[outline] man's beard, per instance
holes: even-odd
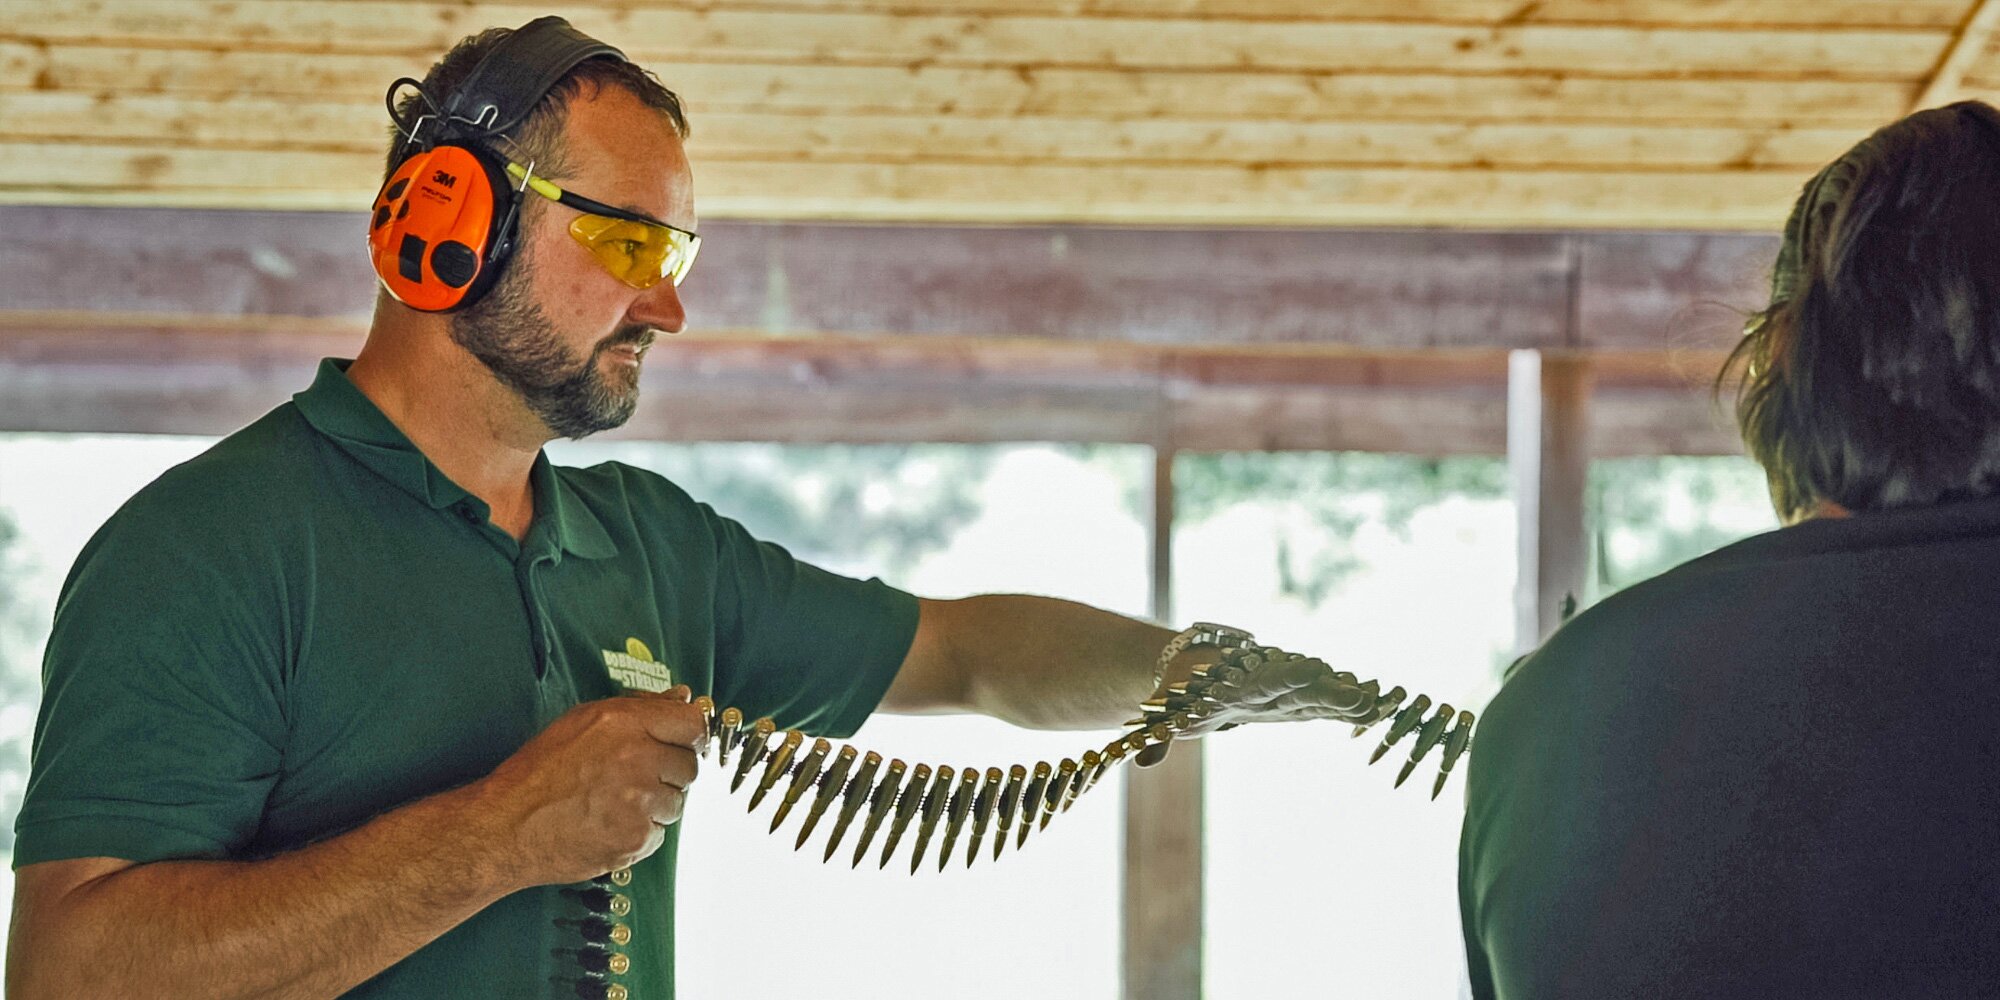
[[[486,296],[449,318],[451,339],[481,361],[501,383],[511,389],[556,437],[577,438],[625,424],[635,411],[638,394],[637,369],[623,369],[608,379],[598,368],[603,352],[623,345],[648,346],[655,332],[646,326],[623,326],[594,346],[590,356],[579,361],[529,292],[531,270],[526,259],[516,258]]]

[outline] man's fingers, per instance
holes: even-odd
[[[665,827],[675,822],[681,817],[685,803],[685,793],[679,788],[669,786],[653,797],[651,808],[647,811],[653,823],[659,827]],[[658,844],[650,844],[651,849],[657,849]]]
[[[1259,706],[1245,708],[1248,715],[1296,719],[1338,718],[1347,721],[1357,721],[1369,717],[1373,712],[1377,695],[1365,686],[1339,680],[1329,676],[1308,685],[1286,693]]]
[[[668,750],[668,755],[661,769],[660,779],[662,783],[678,789],[687,789],[699,774],[699,757],[691,750],[677,745]]]
[[[648,734],[658,741],[672,746],[692,748],[707,735],[707,728],[701,712],[686,700],[673,698],[670,692],[665,695],[647,697],[639,700],[642,720]]]

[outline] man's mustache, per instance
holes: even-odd
[[[625,346],[634,346],[642,350],[651,347],[657,336],[657,330],[651,327],[633,326],[618,330],[601,342],[596,349],[597,353]]]

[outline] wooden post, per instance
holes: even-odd
[[[1588,567],[1588,541],[1583,517],[1589,464],[1588,430],[1589,367],[1584,359],[1552,357],[1531,349],[1510,353],[1508,395],[1508,461],[1517,509],[1516,652],[1524,654],[1539,645],[1563,620],[1565,607],[1582,600]]]
[[[1165,762],[1148,770],[1126,769],[1122,925],[1122,996],[1128,1000],[1199,1000],[1202,988],[1203,853],[1202,816],[1203,803],[1201,746],[1198,741],[1176,745]],[[1174,498],[1172,477],[1174,451],[1160,447],[1155,453],[1152,566],[1152,613],[1156,620],[1172,623],[1171,548]]]

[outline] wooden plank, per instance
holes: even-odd
[[[1915,90],[1915,79],[1880,82],[1804,79],[1603,78],[1558,71],[1497,76],[1417,72],[1388,74],[1327,69],[1293,72],[1080,69],[1020,67],[989,69],[928,65],[919,60],[894,67],[686,61],[670,66],[665,82],[687,96],[696,115],[711,109],[1134,118],[1330,120],[1539,121],[1783,124],[1804,121],[1820,126],[1872,126],[1901,114]],[[290,53],[34,44],[0,39],[0,88],[216,95],[253,94],[378,102],[386,81],[424,69],[404,56],[336,53],[306,60]]]
[[[86,191],[98,189],[162,192],[170,202],[174,192],[217,193],[236,191],[246,203],[281,204],[289,197],[303,196],[320,201],[344,199],[347,205],[366,205],[379,185],[384,163],[384,153],[334,152],[303,149],[244,151],[163,144],[114,145],[73,141],[0,141],[0,184],[11,190]]]
[[[1598,384],[1590,399],[1588,438],[1592,458],[1634,457],[1656,455],[1694,455],[1743,456],[1745,452],[1733,415],[1733,396],[1710,397],[1707,386],[1714,374],[1712,370],[1700,385],[1678,390],[1612,390]]]
[[[716,222],[708,225],[704,258],[683,289],[697,329],[755,329],[774,334],[877,333],[1200,344],[1330,344],[1353,348],[1493,350],[1532,347],[1668,352],[1731,347],[1743,313],[1762,306],[1775,236],[1676,233],[1549,235],[1515,233],[1026,227],[970,228]],[[202,316],[249,314],[363,317],[374,302],[374,281],[359,250],[365,218],[356,213],[103,209],[0,206],[0,302],[17,311],[78,309]],[[1579,336],[1566,340],[1572,307]]]
[[[688,148],[697,163],[727,160],[902,163],[937,162],[1032,163],[1309,165],[1325,167],[1402,166],[1557,169],[1570,168],[1780,169],[1806,172],[1833,158],[1868,133],[1853,127],[1782,129],[1731,126],[1528,123],[1198,121],[1159,118],[1123,120],[1038,115],[1030,121],[943,115],[791,114],[750,111],[703,114]]]
[[[187,148],[259,150],[283,149],[370,153],[380,159],[387,150],[390,123],[381,101],[276,98],[255,94],[213,96],[49,90],[0,91],[0,140],[55,140],[85,144],[177,143]]]
[[[1126,120],[1044,116],[1031,122],[950,115],[816,114],[723,111],[699,115],[689,149],[697,165],[711,160],[1030,163],[1037,162],[1184,164],[1598,168],[1637,166],[1689,169],[1789,169],[1805,172],[1833,158],[1867,133],[1857,128],[1769,130],[1763,127],[1594,124],[1447,124],[1443,123]],[[0,141],[55,141],[105,145],[174,143],[185,148],[340,151],[379,155],[386,145],[387,119],[377,103],[286,100],[246,95],[219,97],[17,90],[0,93]]]
[[[966,228],[715,222],[707,225],[703,258],[682,289],[697,330],[754,329],[777,335],[881,333],[1185,344],[1323,344],[1362,348],[1504,349],[1561,345],[1569,311],[1570,259],[1562,237],[1527,234],[1035,227]],[[0,301],[16,309],[215,315],[248,313],[364,316],[375,298],[374,281],[360,249],[365,217],[357,214],[19,207],[0,207]]]
[[[619,44],[640,61],[670,64],[692,59],[815,64],[1076,67],[1200,69],[1434,71],[1465,73],[1544,71],[1641,76],[1722,75],[1911,80],[1930,72],[1951,36],[1933,32],[1822,27],[1813,30],[1729,29],[1504,23],[1477,26],[1355,20],[1230,23],[1226,28],[1200,19],[848,11],[831,12],[659,6],[571,11],[577,28]],[[200,19],[189,18],[186,0],[127,2],[93,9],[55,0],[19,0],[21,36],[53,43],[226,48],[233,51],[441,53],[464,35],[515,19],[518,9],[450,3],[291,0],[209,5]]]
[[[960,0],[949,7],[964,12],[1113,16],[1176,16],[1226,20],[1298,20],[1343,18],[1457,24],[1577,24],[1676,25],[1722,27],[1811,27],[1834,26],[1949,30],[1961,21],[1967,0],[1541,0],[1532,4],[1516,0],[1342,0],[1336,5],[1319,0]],[[925,11],[940,5],[919,0],[759,0],[762,6],[809,10]],[[633,0],[582,0],[594,6],[624,6]],[[537,0],[496,0],[511,6],[533,6]],[[715,7],[714,0],[696,6]]]
[[[1193,344],[1341,343],[1356,347],[1514,347],[1554,343],[1562,334],[1567,315],[1568,261],[1559,238],[1527,234],[1120,229],[1116,228],[967,228],[754,224],[728,230],[710,243],[686,290],[690,303],[711,322],[785,332],[884,332]]]
[[[1366,389],[1289,386],[1218,386],[1193,391],[1174,399],[1172,436],[1177,445],[1189,451],[1359,450],[1431,456],[1458,454],[1498,455],[1505,453],[1505,391],[1492,387],[1451,390],[1418,390],[1390,387]]]
[[[1796,195],[1800,177],[1794,172],[1505,171],[1286,167],[1005,166],[912,164],[852,165],[745,163],[712,164],[705,175],[704,211],[730,217],[989,222],[1089,222],[1113,224],[1474,227],[1481,228],[1690,228],[1769,230],[1780,226]]]
[[[781,163],[714,159],[700,171],[698,202],[705,217],[747,219],[806,219],[923,222],[1531,228],[1690,228],[1772,230],[1782,223],[1800,183],[1796,170],[1703,172],[1195,165]],[[380,160],[373,154],[301,150],[244,155],[217,149],[0,141],[0,203],[338,209],[366,203],[379,181]]]
[[[1628,171],[1330,168],[1306,166],[1215,166],[791,163],[712,161],[703,172],[698,203],[705,217],[946,223],[1084,223],[1122,225],[1193,225],[1523,228],[1676,228],[1695,224],[1714,229],[1768,230],[1781,224],[1799,182],[1793,171],[1640,172]],[[338,209],[366,203],[378,183],[379,160],[371,154],[294,151],[250,155],[210,149],[4,142],[0,152],[0,203]]]
[[[201,318],[206,321],[241,315],[260,315],[277,328],[291,317],[314,319],[340,316],[362,323],[373,306],[376,284],[363,247],[366,216],[358,213],[266,212],[135,209],[108,210],[21,206],[0,208],[0,300],[10,312],[79,310]]]
[[[683,291],[698,329],[755,329],[776,335],[880,333],[1218,345],[1324,344],[1361,349],[1500,350],[1529,347],[1669,353],[1732,347],[1743,313],[1762,306],[1775,236],[1676,233],[1556,235],[1449,232],[1074,228],[1045,227],[971,228],[717,222],[706,226],[709,246]],[[0,206],[0,301],[17,310],[78,309],[193,316],[249,314],[364,317],[373,304],[375,282],[358,248],[366,219],[355,213],[102,209]],[[1567,339],[1572,308],[1579,335]]]
[[[651,357],[640,412],[616,437],[674,440],[763,440],[808,442],[1049,440],[1130,442],[1196,450],[1364,450],[1436,455],[1501,453],[1506,443],[1505,355],[1493,352],[1357,352],[1320,349],[1216,348],[939,338],[769,337],[714,334],[669,339]],[[358,318],[245,317],[229,324],[136,317],[0,313],[0,430],[219,434],[253,419],[305,385],[320,356],[352,356],[365,329]],[[1675,358],[1631,354],[1589,362],[1608,373],[1592,407],[1592,449],[1600,456],[1667,453],[1734,454],[1741,450],[1703,383],[1691,383]]]
[[[1528,5],[1521,0],[1341,0],[1336,6],[1319,0],[954,0],[950,3],[922,0],[693,0],[681,6],[698,11],[754,10],[915,14],[945,13],[1058,17],[1169,17],[1224,21],[1383,21],[1400,23],[1474,25],[1537,24],[1692,26],[1725,28],[1844,27],[1950,31],[1962,22],[1968,0],[1546,0]],[[622,12],[652,7],[655,0],[572,0],[563,6],[570,17],[597,11],[614,20]],[[505,16],[499,23],[518,23],[547,7],[545,0],[484,0],[479,6]],[[199,19],[231,4],[177,0],[179,9],[163,15]],[[78,0],[75,6],[86,13],[98,13],[131,0]]]
[[[1770,269],[1780,243],[1776,235],[1746,235],[1725,239],[1699,234],[1675,233],[1628,234],[1604,233],[1579,240],[1577,288],[1577,347],[1598,350],[1683,351],[1734,347],[1748,315],[1768,305]]]
[[[1947,104],[1960,98],[1968,75],[1976,65],[1983,61],[1990,62],[1989,44],[1993,41],[1996,26],[2000,26],[2000,3],[1993,0],[1977,0],[1920,93],[1912,103],[1911,111]]]

